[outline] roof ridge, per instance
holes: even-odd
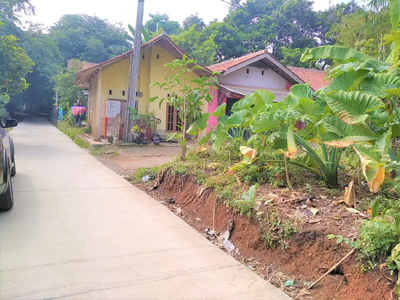
[[[258,53],[261,55],[262,54],[267,53],[265,49],[264,50],[260,50],[255,52],[251,52],[241,56],[240,57],[232,58],[226,60],[212,65],[207,66],[210,67],[212,67],[220,65],[226,63],[245,58],[246,56],[250,56],[254,55]]]
[[[287,66],[287,68],[291,69],[295,69],[309,71],[320,72],[325,73],[325,71],[323,70],[308,68],[301,67]]]

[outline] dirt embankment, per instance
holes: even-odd
[[[360,217],[332,205],[332,201],[328,199],[316,199],[316,206],[319,211],[317,215],[310,214],[303,203],[290,203],[280,206],[279,214],[280,218],[291,218],[295,215],[304,217],[297,219],[297,232],[286,242],[285,247],[279,246],[267,249],[260,224],[255,217],[241,216],[223,204],[216,202],[213,191],[209,189],[203,190],[195,183],[189,175],[181,176],[167,175],[164,181],[156,191],[150,191],[148,186],[138,185],[163,203],[206,237],[210,238],[205,232],[206,228],[214,228],[216,232],[224,232],[230,222],[234,220],[235,226],[230,239],[236,248],[232,255],[238,260],[245,264],[265,279],[270,281],[295,299],[329,299],[342,300],[361,299],[366,300],[370,299],[383,300],[396,299],[394,293],[395,277],[383,276],[378,269],[363,274],[357,265],[356,254],[354,254],[308,292],[307,287],[316,280],[351,250],[344,242],[337,244],[335,239],[331,240],[326,239],[328,234],[342,234],[347,237],[354,231],[354,220]],[[294,278],[294,284],[289,283]],[[195,196],[196,192],[201,196]]]

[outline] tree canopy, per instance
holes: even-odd
[[[116,55],[121,54],[125,49],[121,50],[121,46],[128,47],[129,45],[126,36],[126,32],[122,27],[111,24],[105,20],[99,18],[86,15],[64,15],[55,25],[50,28],[50,35],[54,37],[58,44],[65,61],[72,59],[80,59],[86,61],[97,63],[104,61],[111,58]]]
[[[387,0],[366,0],[359,2],[342,3],[323,11],[314,11],[312,0],[250,0],[244,1],[232,0],[228,13],[222,21],[213,20],[207,25],[198,13],[186,17],[181,25],[164,13],[150,14],[149,20],[145,22],[142,34],[144,42],[165,31],[171,38],[191,56],[201,64],[209,65],[266,48],[272,49],[272,54],[285,65],[304,67],[314,67],[314,63],[300,61],[300,57],[308,48],[327,45],[338,45],[351,47],[379,60],[385,60],[390,50],[388,45],[384,46],[385,36],[390,33],[391,27]],[[35,12],[30,0],[2,0],[0,4],[0,73],[2,87],[0,109],[4,99],[12,97],[9,106],[21,106],[27,103],[39,110],[47,111],[52,107],[55,89],[59,92],[66,106],[75,100],[78,87],[74,86],[73,78],[79,68],[79,61],[99,63],[132,48],[134,30],[131,25],[129,29],[94,16],[82,15],[63,15],[50,29],[32,24],[25,30],[20,25],[20,17],[24,14],[31,14]],[[66,68],[68,60],[73,60],[72,69]],[[327,59],[324,64],[331,64],[331,60]]]
[[[158,32],[161,28],[169,35],[174,35],[178,33],[180,29],[180,25],[179,22],[169,20],[169,16],[166,14],[162,14],[156,13],[158,14],[150,14],[150,20],[147,21],[144,25],[144,26],[148,31],[153,32]]]

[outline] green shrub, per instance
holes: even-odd
[[[244,193],[240,199],[231,201],[229,203],[231,207],[232,207],[238,212],[242,215],[246,214],[247,216],[251,217],[254,211],[254,208],[256,200],[255,195],[256,195],[256,191],[259,187],[257,183],[256,185],[251,186],[248,192]]]
[[[358,228],[359,234],[354,246],[358,251],[358,259],[364,263],[366,262],[370,269],[374,267],[376,261],[381,262],[385,260],[389,256],[392,249],[398,242],[394,220],[389,217],[382,218],[384,219],[378,218],[364,221],[361,227]]]
[[[136,180],[141,182],[143,177],[149,174],[150,180],[154,180],[157,176],[161,168],[161,166],[156,166],[158,167],[148,168],[142,168],[138,169],[135,175],[135,178]]]
[[[188,173],[188,169],[186,165],[182,162],[180,162],[175,165],[174,165],[172,169],[172,173],[175,175],[186,175]]]
[[[224,173],[219,173],[217,176],[208,177],[206,182],[205,187],[213,188],[216,198],[223,201],[229,206],[229,201],[234,200],[240,197],[242,193],[242,189],[238,185],[236,178],[234,176],[230,176]]]
[[[296,224],[292,222],[288,221],[284,222],[285,221],[279,221],[277,222],[273,222],[269,230],[263,234],[263,238],[265,242],[266,247],[269,248],[275,247],[279,245],[284,249],[290,248],[287,241],[291,236],[297,232]]]
[[[106,151],[106,147],[102,145],[93,145],[92,149],[91,150],[91,155],[95,156],[99,156],[104,155]]]
[[[198,168],[196,168],[191,172],[194,177],[195,177],[196,183],[200,185],[204,185],[207,181],[208,175],[207,177],[207,173],[203,170]]]

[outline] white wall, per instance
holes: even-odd
[[[247,66],[230,73],[222,76],[218,79],[220,83],[225,84],[261,88],[282,89],[286,89],[287,80],[283,78],[278,74],[269,68],[263,69],[251,66]],[[247,69],[249,69],[249,74],[247,74]],[[261,74],[264,69],[264,75]]]

